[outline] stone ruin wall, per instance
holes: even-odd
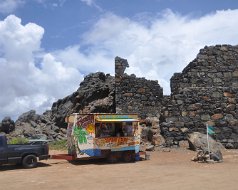
[[[147,80],[144,78],[137,78],[134,74],[128,75],[124,73],[126,67],[130,67],[127,61],[128,60],[117,57],[115,59],[115,87],[116,91],[115,95],[116,111],[118,113],[138,113],[142,119],[153,116],[159,116],[161,109],[161,104],[163,96],[163,90],[158,83],[158,81]]]
[[[176,73],[171,79],[171,96],[163,99],[163,103],[162,114],[166,121],[160,125],[162,134],[165,138],[174,141],[185,140],[188,133],[197,131],[202,133],[206,133],[206,123],[213,126],[215,133],[214,137],[228,148],[238,148],[238,90],[238,46],[220,45],[215,46],[206,47],[200,51],[196,58],[180,73]]]
[[[127,60],[115,57],[115,83],[116,95],[115,100],[117,113],[138,113],[143,118],[153,116],[160,117],[160,127],[161,133],[165,138],[167,142],[176,144],[179,142],[187,139],[187,134],[197,131],[202,133],[206,133],[206,123],[214,126],[215,132],[214,138],[221,142],[228,148],[238,148],[238,84],[238,46],[220,45],[202,48],[196,58],[180,73],[175,73],[171,80],[171,96],[163,96],[163,91],[157,81],[152,81],[142,78],[138,78],[134,75],[128,75],[124,73],[125,69],[129,66]]]

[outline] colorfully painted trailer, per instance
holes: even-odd
[[[107,158],[111,162],[115,162],[121,160],[128,162],[134,161],[139,155],[140,137],[139,120],[137,114],[72,114],[65,119],[68,124],[67,132],[68,142],[68,152],[70,156],[71,154],[73,160],[79,159],[102,158]]]

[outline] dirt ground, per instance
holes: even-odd
[[[224,163],[209,164],[192,162],[191,158],[195,156],[195,152],[184,149],[173,149],[169,152],[164,152],[160,151],[150,152],[150,160],[140,161],[133,163],[126,163],[108,164],[105,160],[95,161],[81,161],[76,164],[71,164],[64,160],[49,160],[40,162],[38,168],[30,169],[24,169],[18,166],[0,166],[0,190],[21,190],[25,189],[36,190],[46,190],[50,189],[65,190],[93,189],[102,190],[133,189],[150,190],[154,189],[179,190],[199,190],[203,189],[210,190],[237,190],[238,164],[238,150],[223,151]]]

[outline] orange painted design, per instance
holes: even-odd
[[[88,127],[87,125],[86,129],[89,134],[95,133],[95,126],[92,124],[88,124]]]

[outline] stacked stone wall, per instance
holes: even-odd
[[[138,113],[143,118],[154,116],[160,117],[160,124],[161,134],[165,137],[167,142],[173,142],[176,144],[180,141],[186,140],[189,133],[196,132],[206,133],[206,125],[213,126],[215,134],[212,136],[217,140],[221,142],[228,148],[238,148],[238,59],[238,46],[220,45],[202,48],[196,58],[186,66],[181,73],[175,73],[171,80],[171,96],[163,96],[163,91],[157,81],[151,81],[144,78],[138,78],[134,75],[128,75],[124,73],[126,67],[129,67],[127,60],[117,57],[115,60],[115,86],[116,92],[115,100],[117,113]]]
[[[158,82],[159,81],[147,80],[144,78],[138,78],[134,75],[128,75],[124,73],[126,67],[130,67],[127,61],[128,60],[117,57],[115,59],[115,84],[116,94],[115,98],[116,106],[116,113],[138,113],[142,119],[148,117],[155,116],[159,116],[161,109],[161,104],[163,96],[163,91]]]
[[[171,90],[172,94],[179,94],[181,90],[188,88],[195,88],[193,89],[204,87],[229,87],[238,88],[238,46],[220,45],[216,46],[206,47],[200,51],[196,58],[190,63],[185,68],[182,73],[175,73],[171,80]]]
[[[200,51],[197,57],[184,69],[182,73],[176,73],[171,79],[171,90],[172,92],[170,98],[165,98],[163,101],[163,108],[162,112],[164,117],[166,118],[166,122],[161,124],[161,130],[163,135],[168,139],[172,139],[178,141],[186,139],[187,134],[196,131],[206,133],[206,124],[214,126],[215,134],[214,138],[215,138],[221,142],[227,147],[234,148],[238,148],[238,108],[237,104],[238,100],[238,46],[221,45],[217,46],[206,47]]]

